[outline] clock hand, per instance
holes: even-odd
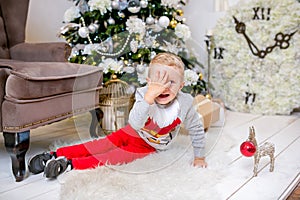
[[[273,46],[279,46],[281,50],[282,49],[286,49],[288,48],[290,44],[289,41],[292,37],[297,31],[295,31],[290,34],[284,34],[280,32],[276,34],[275,39],[274,39],[275,41],[275,45]]]
[[[281,49],[286,49],[288,48],[290,44],[289,41],[291,38],[297,31],[292,32],[294,33],[288,34],[284,34],[280,32],[276,34],[276,35],[274,39],[275,40],[275,44],[271,46],[267,47],[265,51],[260,51],[260,53],[264,53],[264,56],[263,54],[259,55],[258,56],[262,58],[263,58],[268,54],[272,52],[275,47],[279,47]]]
[[[262,54],[262,50],[261,52],[257,47],[251,40],[246,33],[246,27],[245,23],[241,22],[238,21],[234,15],[233,17],[236,24],[235,29],[238,32],[236,33],[242,34],[245,38],[251,51],[254,54],[252,55],[258,56]]]
[[[280,47],[280,49],[286,49],[288,48],[290,44],[289,41],[292,37],[297,31],[292,32],[294,33],[288,34],[284,34],[280,32],[276,34],[275,39],[274,37],[275,43],[275,44],[266,48],[266,50],[259,50],[257,47],[251,40],[246,33],[246,27],[245,23],[238,21],[234,15],[233,17],[236,24],[235,29],[238,32],[236,33],[242,34],[245,38],[252,53],[252,54],[261,58],[263,58],[268,54],[272,52],[275,47]]]

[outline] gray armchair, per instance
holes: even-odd
[[[99,93],[102,83],[102,69],[91,66],[71,63],[66,62],[70,52],[70,47],[64,43],[45,43],[33,44],[25,43],[25,27],[27,16],[29,0],[0,0],[0,132],[3,132],[6,150],[10,155],[12,162],[12,170],[15,177],[16,181],[22,181],[25,177],[26,166],[25,155],[29,147],[30,133],[31,129],[58,121],[79,113],[88,112],[94,113],[90,129],[91,135],[95,136],[95,131],[100,112],[98,108],[99,102]]]

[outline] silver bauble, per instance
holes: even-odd
[[[79,27],[78,33],[81,38],[87,38],[89,34],[89,31],[87,27],[81,27],[80,29]]]
[[[140,2],[139,0],[129,0],[128,2],[128,6],[127,8],[129,12],[134,13],[138,13],[140,10],[141,9]]]
[[[148,1],[144,0],[142,0],[140,1],[140,5],[142,8],[146,8],[148,5]]]
[[[115,20],[111,17],[107,20],[108,24],[113,25],[115,24]]]
[[[93,34],[94,33],[96,32],[99,27],[99,25],[97,24],[90,24],[88,27],[89,32]]]
[[[146,24],[151,25],[155,23],[155,20],[151,15],[147,17],[146,20]]]
[[[170,22],[170,19],[166,16],[161,16],[158,21],[158,24],[162,27],[167,28]]]
[[[127,0],[120,0],[119,3],[119,10],[123,10],[127,8],[128,4]]]
[[[111,2],[111,5],[112,9],[119,10],[119,5],[120,7],[119,2],[118,0],[115,0]]]

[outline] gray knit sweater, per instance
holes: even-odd
[[[193,106],[193,98],[190,94],[184,93],[180,91],[177,96],[176,99],[179,104],[180,109],[178,118],[183,122],[184,126],[188,131],[191,138],[193,148],[195,157],[203,157],[205,153],[205,135],[203,125],[198,113],[196,111]],[[144,99],[144,95],[147,90],[147,86],[137,89],[135,96],[135,103],[129,114],[129,123],[132,127],[139,132],[144,126],[149,117],[149,112],[150,106]],[[169,146],[173,142],[177,135],[179,131],[179,127],[178,125],[172,133],[172,141],[166,146]],[[160,149],[155,146],[156,150],[160,150]]]

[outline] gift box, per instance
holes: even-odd
[[[224,113],[223,104],[221,100],[217,99],[213,99],[211,100],[207,98],[202,95],[197,95],[194,99],[193,105],[197,112],[198,112],[201,119],[205,131],[207,131],[209,127],[213,124],[218,124],[218,126],[222,126],[220,125],[224,123]],[[183,124],[181,124],[181,127],[180,132],[183,134],[188,134],[188,132],[185,128]],[[217,123],[220,122],[219,124]]]
[[[211,125],[212,124],[216,122],[220,119],[220,102],[219,104],[218,100],[211,100],[202,95],[197,95],[194,99],[193,105],[199,114],[201,119],[203,123],[204,129],[207,130]]]

